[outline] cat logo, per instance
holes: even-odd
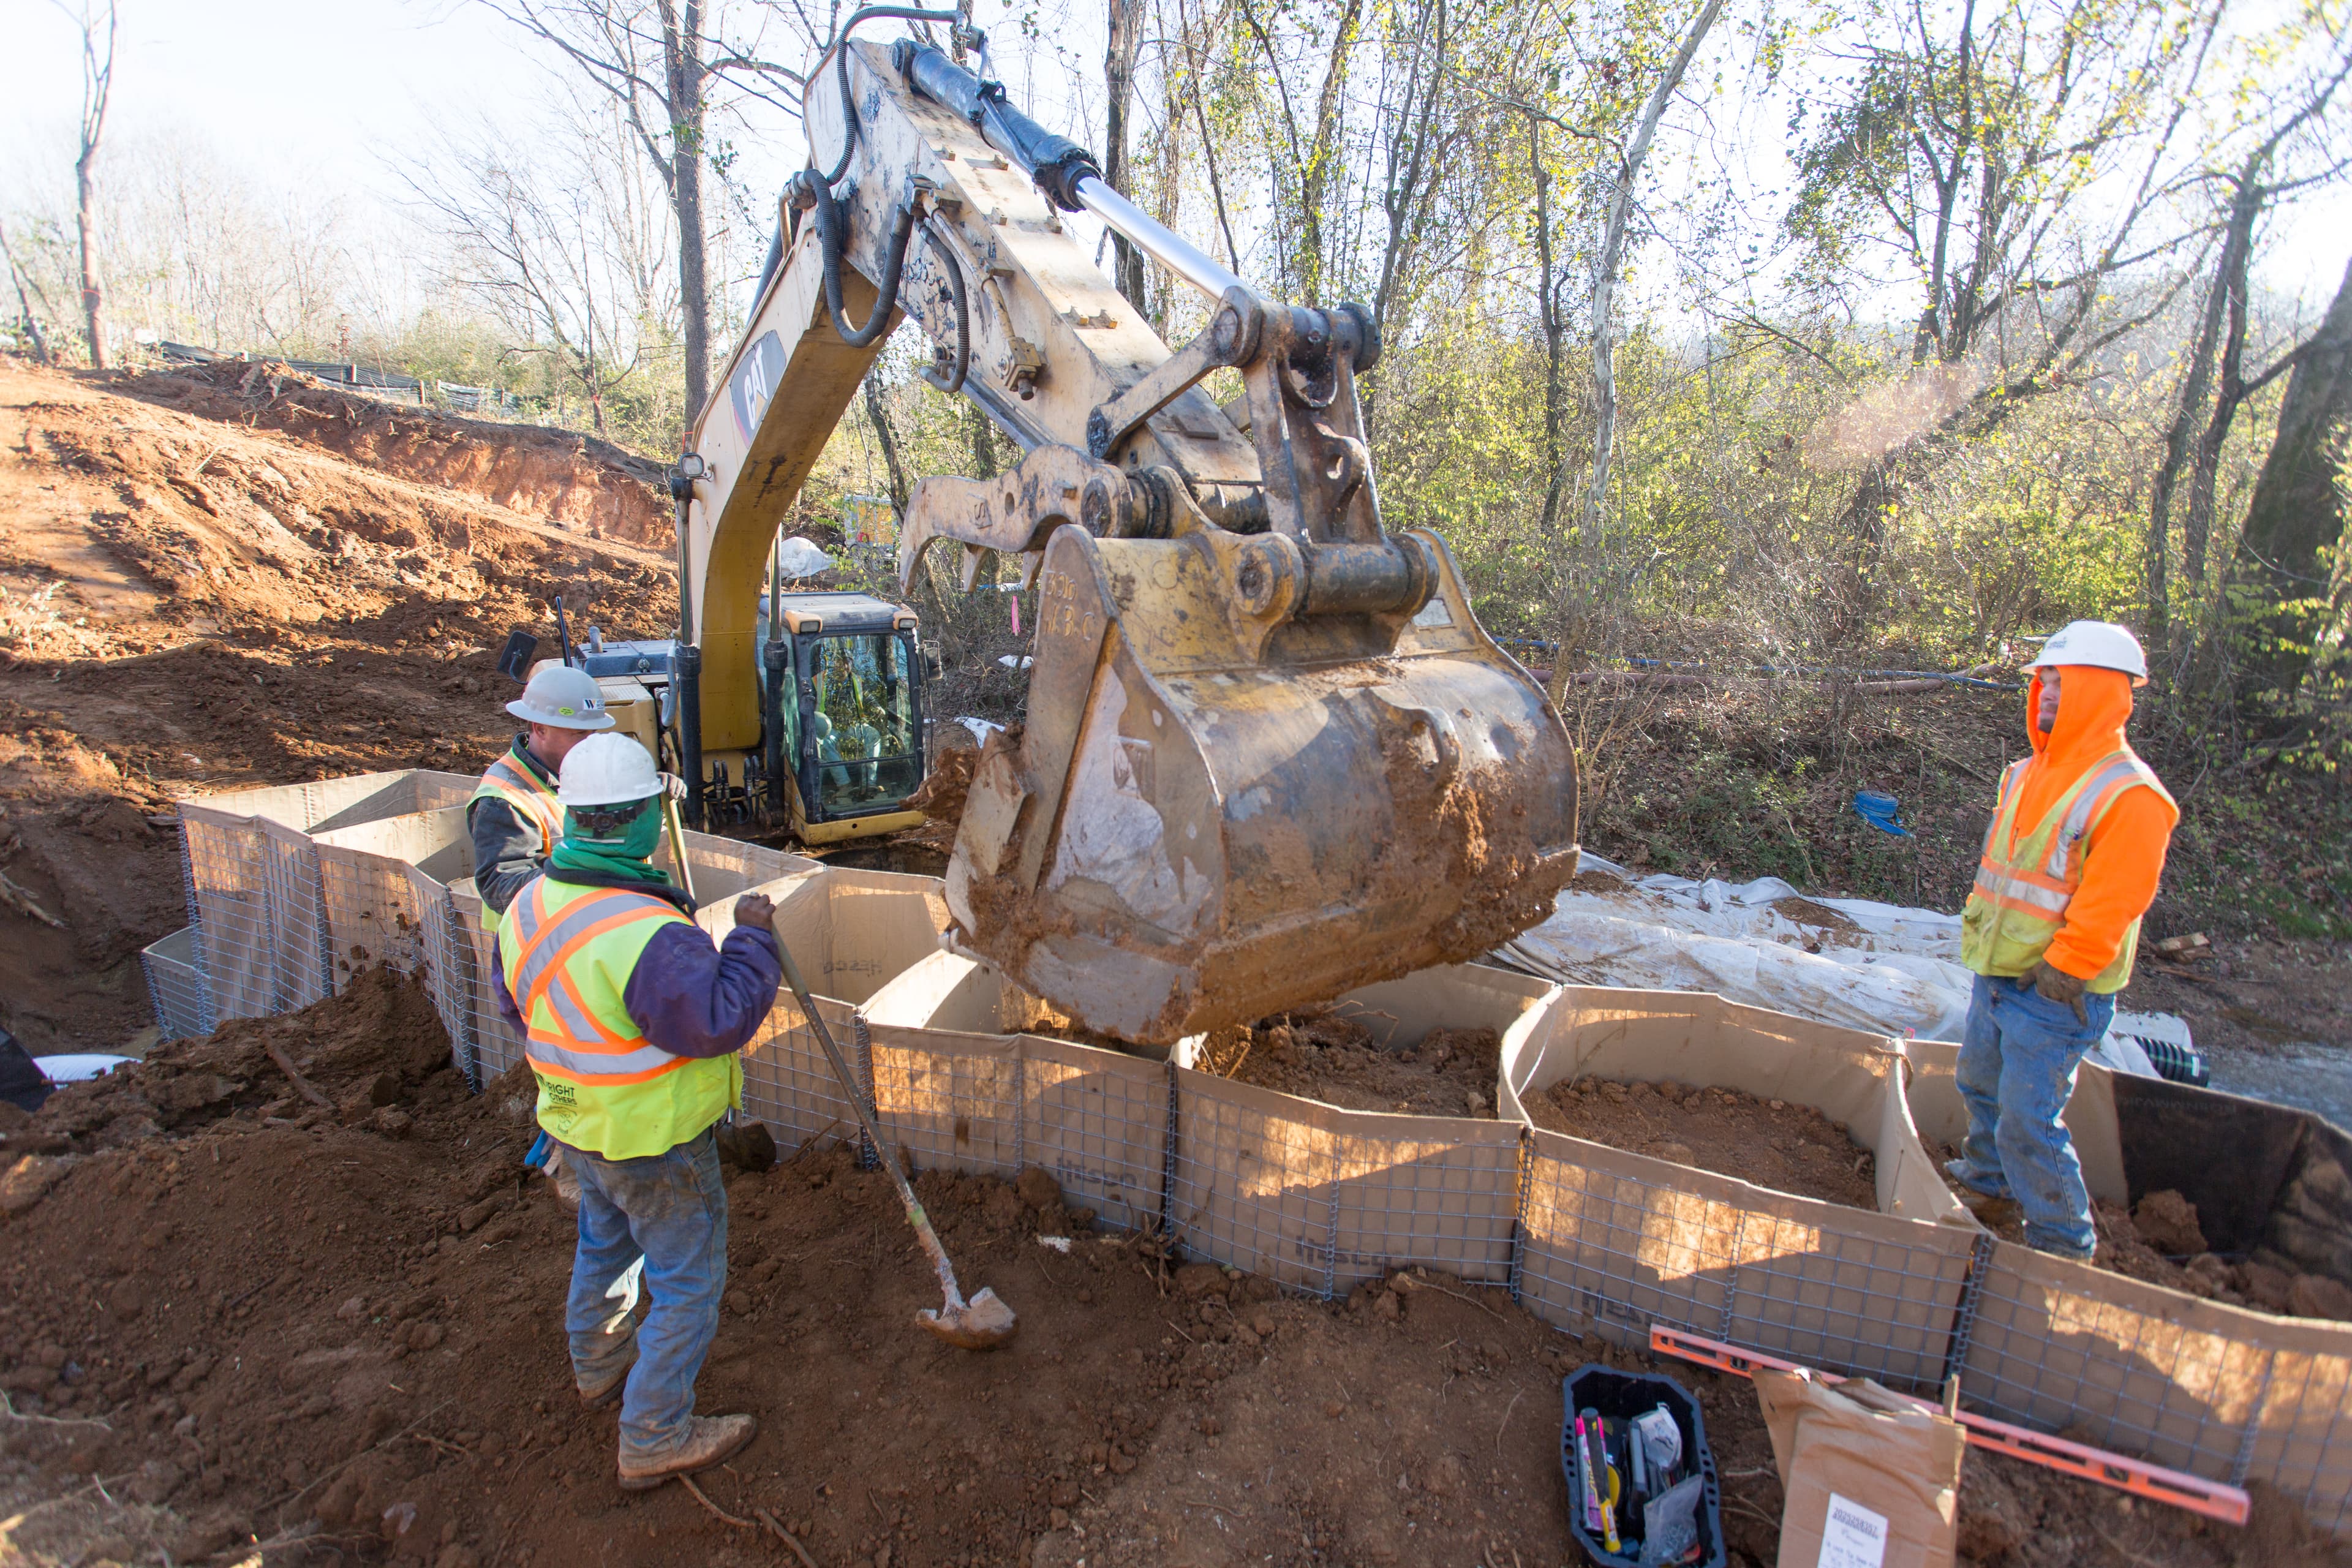
[[[748,349],[730,383],[730,399],[739,432],[748,447],[768,405],[781,381],[785,358],[778,334],[771,330]]]

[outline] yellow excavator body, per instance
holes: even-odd
[[[1419,967],[1475,958],[1544,918],[1576,864],[1576,761],[1565,727],[1535,679],[1481,627],[1451,553],[1434,533],[1384,529],[1354,381],[1378,359],[1378,332],[1365,311],[1276,305],[1111,193],[1082,150],[1019,116],[994,85],[911,38],[890,49],[844,39],[818,60],[805,100],[813,167],[794,181],[753,321],[692,435],[677,481],[685,641],[701,647],[700,743],[748,753],[762,737],[753,626],[761,563],[816,457],[899,315],[915,317],[935,342],[932,384],[970,397],[1025,454],[994,479],[924,478],[899,531],[901,583],[913,583],[932,546],[959,551],[967,589],[985,551],[1018,552],[1040,607],[1025,721],[982,748],[948,872],[952,942],[1091,1029],[1146,1047],[1302,1005]],[[1062,215],[1089,210],[1212,298],[1209,327],[1172,353],[1092,264]],[[1244,395],[1229,414],[1200,384],[1224,367],[1240,372]]]

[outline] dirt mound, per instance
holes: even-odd
[[[0,363],[0,872],[62,925],[52,927],[0,898],[0,1022],[39,1052],[122,1049],[151,1021],[135,952],[185,921],[174,835],[150,824],[177,795],[406,765],[479,769],[511,733],[494,653],[513,626],[550,628],[549,598],[562,594],[573,617],[623,636],[659,635],[675,617],[675,595],[663,557],[567,533],[464,495],[368,469],[268,432],[186,416],[116,395],[97,381]]]
[[[951,853],[968,796],[972,772],[980,754],[975,744],[941,744],[923,782],[905,803],[908,808],[923,811],[928,818],[921,826],[893,837],[896,842],[944,854]],[[971,733],[957,723],[940,727],[942,737],[962,737],[967,743]]]
[[[1287,1015],[1253,1026],[1232,1026],[1209,1035],[1198,1064],[1202,1070],[1352,1110],[1494,1119],[1493,1093],[1498,1068],[1500,1037],[1490,1027],[1433,1029],[1412,1050],[1383,1051],[1366,1026],[1337,1011]]]
[[[70,1139],[64,1173],[14,1226],[0,1355],[20,1411],[66,1419],[13,1442],[21,1489],[80,1498],[103,1476],[113,1508],[89,1498],[19,1543],[63,1561],[96,1542],[191,1555],[252,1537],[283,1543],[278,1560],[324,1562],[330,1551],[442,1563],[574,1561],[627,1541],[630,1560],[656,1563],[774,1560],[677,1489],[631,1497],[611,1485],[612,1415],[581,1414],[569,1393],[558,1326],[569,1224],[514,1160],[530,1135],[521,1083],[469,1100],[444,1068],[423,999],[380,973],[310,1012],[173,1047],[135,1079],[70,1093],[17,1137]],[[972,1279],[997,1284],[1023,1311],[1023,1337],[996,1357],[926,1352],[906,1321],[926,1288],[883,1182],[838,1148],[803,1151],[768,1175],[734,1174],[730,1289],[723,1331],[701,1384],[706,1408],[754,1408],[769,1417],[761,1438],[706,1489],[737,1518],[770,1511],[825,1563],[1412,1562],[1459,1544],[1486,1562],[1557,1560],[1567,1549],[1550,1424],[1557,1374],[1586,1354],[1496,1300],[1443,1278],[1403,1279],[1331,1307],[1278,1298],[1261,1282],[1198,1265],[1170,1268],[1145,1243],[1088,1235],[1037,1173],[1014,1184],[925,1173],[922,1194]],[[2107,1494],[1977,1457],[1962,1506],[1980,1561],[2226,1563],[2230,1549],[2166,1511],[2116,1514]],[[1680,1368],[1706,1405],[1737,1562],[1769,1563],[1777,1547],[1769,1454],[1746,1384]],[[271,1041],[347,1110],[286,1117],[267,1059]],[[372,1085],[389,1072],[407,1126],[392,1137]],[[134,1100],[168,1109],[158,1131],[131,1137]]]
[[[771,1534],[726,1524],[678,1487],[626,1494],[614,1484],[614,1415],[578,1408],[560,1327],[572,1222],[519,1158],[533,1134],[522,1074],[468,1097],[418,988],[377,970],[325,1005],[166,1047],[128,1077],[68,1091],[7,1134],[0,1375],[16,1416],[0,1420],[0,1503],[26,1517],[9,1542],[28,1563],[183,1561],[230,1548],[276,1563],[749,1564],[795,1561]],[[770,1513],[824,1563],[958,1565],[1542,1563],[1572,1556],[1555,1447],[1559,1375],[1588,1361],[1651,1363],[1548,1331],[1496,1291],[1412,1273],[1328,1304],[1281,1296],[1261,1279],[1167,1259],[1149,1238],[1092,1234],[1041,1172],[1010,1183],[925,1171],[918,1184],[970,1285],[994,1285],[1022,1313],[1020,1338],[987,1356],[942,1350],[908,1321],[935,1295],[886,1181],[831,1144],[792,1151],[772,1172],[730,1173],[730,1281],[719,1335],[699,1384],[702,1408],[761,1414],[756,1443],[704,1481],[710,1501],[740,1520]],[[1960,1506],[1979,1563],[2230,1564],[2233,1533],[1982,1454],[1971,1456]],[[1780,1501],[1768,1442],[1748,1384],[1666,1363],[1700,1396],[1725,1489],[1725,1530],[1739,1568],[1774,1561]],[[2292,1503],[2266,1504],[2266,1530],[2317,1564]],[[270,1054],[272,1046],[332,1103],[309,1105]]]
[[[674,521],[661,466],[593,437],[565,430],[481,421],[442,412],[405,409],[333,387],[276,362],[232,362],[155,371],[120,380],[118,389],[142,401],[251,429],[267,429],[376,470],[464,493],[515,512],[590,534],[658,548],[674,545]]]
[[[1528,1114],[1540,1128],[1728,1175],[1771,1188],[1865,1209],[1875,1209],[1874,1157],[1852,1141],[1844,1128],[1813,1108],[1788,1101],[1761,1100],[1735,1089],[1608,1080],[1586,1077],[1523,1097]]]

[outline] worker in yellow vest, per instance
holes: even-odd
[[[2004,771],[1974,888],[1962,913],[1962,962],[1977,974],[1956,1076],[1971,1122],[1963,1155],[1945,1167],[1975,1205],[2012,1199],[2022,1211],[2028,1243],[2047,1253],[2088,1262],[2096,1248],[2089,1197],[2069,1133],[2061,1121],[2083,1057],[2105,1037],[2131,971],[2143,914],[2154,900],[2178,809],[2162,784],[2125,739],[2134,685],[2146,684],[2146,657],[2130,631],[2109,622],[2074,621],[2049,638],[2033,664],[2026,707],[2032,753]]]
[[[525,722],[508,751],[489,765],[467,805],[467,825],[474,855],[475,879],[488,924],[494,926],[521,886],[537,875],[553,851],[563,827],[556,787],[561,766],[572,747],[588,734],[611,729],[614,724],[596,681],[582,668],[551,664],[532,676],[520,699],[506,705],[507,711]]]
[[[693,902],[649,863],[660,839],[667,783],[639,742],[623,734],[593,734],[571,748],[560,774],[563,832],[545,868],[513,898],[498,934],[499,1006],[522,1035],[538,1087],[537,1118],[579,1180],[578,1240],[566,1317],[575,1384],[588,1405],[621,1400],[618,1471],[622,1487],[638,1490],[724,1460],[754,1436],[753,1416],[694,1415],[694,1384],[716,1331],[726,1278],[727,1203],[711,1128],[741,1100],[740,1049],[752,1039],[774,1002],[782,970],[768,899],[751,894],[735,903],[734,928],[720,945],[692,921]],[[639,1271],[654,1302],[640,1325],[632,1320]]]

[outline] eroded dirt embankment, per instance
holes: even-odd
[[[194,416],[123,395],[110,381],[37,371],[0,359],[0,1022],[37,1052],[121,1049],[149,1020],[137,950],[185,922],[175,835],[165,818],[175,796],[387,767],[480,768],[514,727],[499,707],[509,693],[490,666],[512,626],[551,632],[551,599],[562,594],[576,629],[593,619],[615,635],[660,635],[676,613],[666,556],[580,533],[463,491],[371,468],[263,426]]]
[[[674,525],[659,465],[595,437],[571,431],[473,419],[452,414],[406,409],[322,384],[279,363],[261,360],[161,370],[124,379],[116,385],[128,395],[190,415],[277,434],[378,471],[457,491],[591,536],[664,549],[674,546]]]

